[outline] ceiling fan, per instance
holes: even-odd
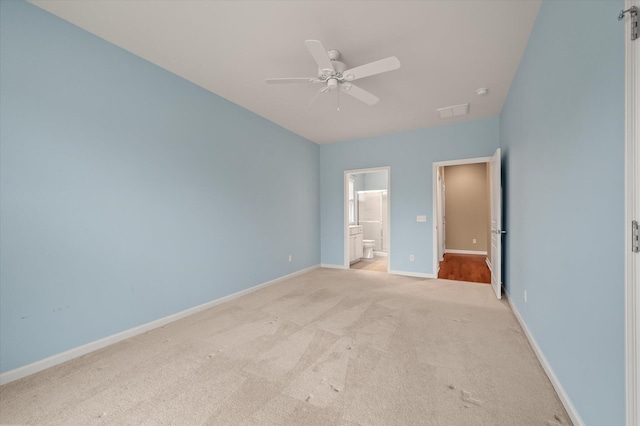
[[[323,85],[316,94],[311,103],[313,103],[319,94],[335,91],[339,94],[341,91],[369,105],[373,105],[379,101],[378,97],[367,91],[355,85],[351,82],[362,78],[394,70],[400,68],[400,63],[397,57],[393,56],[353,68],[348,69],[344,63],[340,61],[340,52],[334,49],[328,51],[319,40],[306,40],[305,44],[318,66],[317,77],[283,78],[274,78],[266,79],[266,84],[313,83]]]

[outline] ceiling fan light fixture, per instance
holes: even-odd
[[[334,78],[331,78],[327,80],[327,86],[329,89],[330,90],[337,88],[338,84],[338,80]]]

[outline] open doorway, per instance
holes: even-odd
[[[496,218],[493,210],[492,194],[496,191],[493,187],[492,168],[499,159],[499,151],[494,156],[434,163],[434,270],[438,278],[492,284],[496,280],[492,274],[492,251],[496,250],[496,239],[493,234],[498,227],[494,224]]]
[[[345,268],[389,272],[389,255],[390,251],[389,242],[389,167],[345,171],[345,232]]]

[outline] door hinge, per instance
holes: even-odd
[[[631,20],[631,41],[638,39],[639,35],[638,18],[638,9],[635,5],[629,8],[629,9],[621,11],[618,17],[618,20],[623,20],[625,13],[629,13]]]
[[[639,225],[638,221],[634,220],[632,222],[632,237],[631,235],[632,243],[632,252],[636,253],[640,252],[640,232]]]

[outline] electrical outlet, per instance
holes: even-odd
[[[290,262],[292,262],[293,258],[293,257],[290,253],[288,260]]]
[[[409,260],[412,261],[414,261],[414,255],[413,254],[409,256]]]
[[[524,302],[527,303],[527,291],[525,288],[524,293]]]
[[[477,239],[473,238],[475,239],[472,240],[473,244],[477,244]]]

